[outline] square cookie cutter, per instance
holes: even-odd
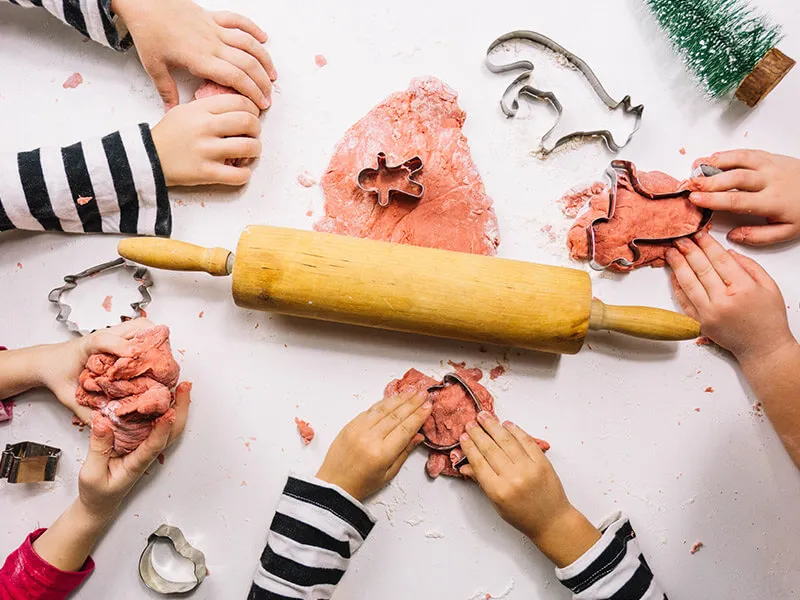
[[[65,293],[77,287],[82,280],[122,268],[131,270],[133,279],[139,284],[137,289],[142,299],[130,304],[135,316],[121,316],[120,320],[124,322],[132,318],[146,317],[145,307],[150,304],[152,297],[149,290],[154,284],[148,270],[140,265],[130,262],[123,258],[118,259],[95,266],[76,274],[64,276],[64,286],[51,290],[48,295],[48,300],[57,306],[58,310],[56,321],[63,324],[70,331],[86,336],[93,331],[84,329],[76,322],[69,319],[72,308],[63,298]]]
[[[500,101],[501,108],[506,117],[514,117],[520,108],[519,99],[523,94],[537,101],[548,103],[557,114],[555,124],[540,138],[540,151],[542,156],[548,155],[572,140],[582,140],[599,137],[603,140],[609,150],[616,153],[628,144],[639,129],[644,109],[642,104],[633,106],[629,94],[619,101],[612,98],[605,89],[593,71],[585,61],[548,37],[536,32],[527,30],[518,30],[504,34],[492,42],[486,52],[485,64],[489,71],[499,74],[523,69],[522,73],[507,87]],[[561,56],[579,71],[587,81],[595,93],[611,111],[621,110],[626,114],[632,114],[635,119],[633,130],[621,144],[617,142],[610,130],[575,131],[559,138],[551,148],[546,148],[545,144],[556,129],[563,115],[563,106],[554,92],[539,89],[530,83],[535,67],[531,60],[520,60],[507,64],[498,64],[491,61],[491,54],[497,47],[507,42],[516,40],[526,41],[545,48]],[[509,104],[508,98],[513,96]]]
[[[693,230],[684,234],[662,238],[634,238],[628,245],[633,257],[632,261],[622,257],[618,257],[605,264],[598,263],[596,259],[596,252],[597,244],[595,228],[598,224],[607,223],[613,218],[616,207],[617,188],[621,179],[627,180],[636,193],[648,199],[655,201],[683,197],[688,197],[692,190],[686,188],[666,193],[654,193],[645,189],[638,178],[636,167],[632,162],[623,160],[613,160],[605,172],[609,182],[609,208],[606,216],[594,219],[587,227],[589,264],[592,269],[599,271],[604,270],[615,264],[625,267],[631,267],[641,258],[641,251],[638,245],[648,245],[665,244],[684,237],[690,237],[705,228],[708,224],[713,214],[713,210],[705,208],[701,209],[701,219],[697,227]],[[692,172],[692,177],[707,176],[713,176],[723,171],[709,165],[701,165]]]
[[[24,483],[54,481],[57,467],[61,454],[61,449],[34,442],[27,441],[14,444],[7,444],[0,460],[0,479],[7,479],[9,483]]]
[[[423,160],[418,156],[411,158],[396,166],[388,166],[387,161],[387,155],[383,152],[379,152],[376,157],[377,167],[368,167],[359,171],[356,180],[357,186],[366,193],[376,195],[378,206],[387,207],[394,198],[404,198],[414,200],[420,200],[424,194],[424,185],[417,178],[423,167]],[[404,174],[407,183],[414,191],[410,192],[405,189],[390,187],[384,195],[381,188],[375,186],[371,186],[366,183],[368,179],[373,178],[377,179],[383,174],[389,175]]]

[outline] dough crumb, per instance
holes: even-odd
[[[416,527],[417,526],[423,522],[423,519],[419,517],[415,516],[405,520],[405,523],[412,527]]]
[[[434,530],[429,530],[425,532],[425,537],[429,539],[442,539],[446,536],[441,531],[437,529],[432,529]]]
[[[695,412],[699,412],[701,411],[700,407],[695,407],[694,410]]]
[[[502,365],[498,365],[490,370],[490,380],[494,380],[506,373],[506,368]]]
[[[309,188],[313,186],[317,183],[316,179],[311,176],[307,171],[305,171],[297,176],[297,180],[298,184],[306,188]]]
[[[326,63],[328,62],[325,56],[320,54],[317,54],[314,59],[317,67],[323,67],[328,64]]]
[[[760,401],[758,401],[753,404],[752,411],[753,416],[762,417],[763,415],[763,410],[762,405]]]
[[[692,546],[690,550],[690,554],[695,555],[704,545],[702,541],[696,541]]]
[[[165,456],[163,453],[159,453],[157,457],[157,462],[158,460],[159,464],[163,465],[165,461]]]
[[[75,72],[66,79],[62,85],[63,89],[72,89],[76,88],[84,82],[83,78],[81,74],[77,72]]]
[[[199,316],[197,317],[202,319],[204,315],[204,311],[200,311],[198,315]]]
[[[20,262],[18,262],[17,265],[16,265],[18,269],[22,269],[23,268],[23,264]]]
[[[87,204],[94,199],[92,196],[79,196],[76,200],[77,204],[83,206]]]
[[[104,298],[104,299],[102,303],[102,306],[106,312],[111,312],[112,310],[112,297],[113,296],[109,295]]]
[[[687,152],[685,147],[683,147],[679,149],[679,153],[682,155],[686,155]]]
[[[309,209],[309,210],[306,211],[305,216],[309,217],[313,216],[313,211]]]
[[[713,387],[709,386],[704,389],[704,392],[709,393],[713,393],[714,391]]]
[[[602,193],[607,186],[601,182],[595,182],[585,188],[576,190],[574,189],[569,191],[560,198],[558,202],[564,215],[569,218],[575,218],[590,199]]]
[[[295,417],[295,422],[299,433],[305,445],[309,445],[315,436],[315,431],[308,422]]]
[[[714,343],[711,339],[706,336],[701,336],[696,339],[695,344],[697,346],[703,346],[710,345]]]

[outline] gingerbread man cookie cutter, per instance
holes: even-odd
[[[378,206],[387,207],[392,199],[400,197],[413,200],[420,200],[424,193],[424,185],[417,178],[423,167],[423,161],[419,156],[415,156],[396,166],[388,166],[387,161],[387,155],[383,152],[379,152],[376,157],[377,167],[368,167],[361,170],[358,174],[356,180],[357,186],[366,193],[376,195]],[[393,176],[398,174],[405,175],[405,181],[414,191],[393,187],[389,187],[384,194],[381,188],[367,182],[372,179],[376,181],[383,175]]]

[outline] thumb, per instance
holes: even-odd
[[[151,78],[164,104],[166,112],[178,105],[180,101],[179,91],[177,85],[168,68],[164,63],[157,63],[152,65],[146,66],[146,70]]]
[[[727,237],[730,241],[753,246],[760,246],[774,244],[790,240],[798,236],[794,226],[790,224],[766,224],[768,225],[744,226],[735,228],[729,232]]]
[[[98,413],[93,418],[88,454],[84,466],[92,475],[96,477],[106,473],[114,442],[114,434],[112,429],[110,420],[106,417]]]
[[[101,353],[111,354],[120,357],[129,357],[132,353],[133,347],[130,341],[108,331],[101,331],[94,334],[90,340],[88,349],[90,354]]]

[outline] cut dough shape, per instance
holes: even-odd
[[[449,385],[443,389],[431,392],[429,398],[433,404],[432,413],[423,425],[422,430],[429,441],[441,447],[457,443],[467,424],[476,420],[477,412],[475,404],[460,385]],[[463,451],[458,447],[448,452],[430,449],[426,469],[429,476],[433,478],[443,475],[458,477],[463,477],[454,466],[464,457]],[[423,391],[442,382],[411,368],[400,378],[392,381],[385,387],[384,396],[390,396],[411,390]],[[495,415],[493,395],[479,383],[483,375],[481,369],[475,368],[468,369],[452,363],[455,371],[471,388],[483,410]],[[549,443],[536,439],[543,451],[549,449]]]
[[[108,421],[114,434],[114,450],[120,454],[126,454],[134,450],[148,437],[155,421],[169,410],[174,398],[172,390],[179,379],[180,368],[172,355],[169,339],[169,328],[164,325],[138,331],[130,338],[135,350],[131,357],[122,357],[101,353],[91,355],[80,377],[76,397],[79,404],[93,409],[93,419],[98,413]]]
[[[325,197],[325,215],[313,226],[316,231],[494,256],[499,242],[496,216],[477,169],[472,160],[467,140],[461,130],[467,115],[458,105],[456,92],[435,77],[412,79],[409,89],[392,95],[375,107],[348,130],[338,144],[320,183]],[[378,152],[386,152],[388,164],[397,165],[417,155],[423,160],[423,167],[418,179],[426,188],[422,199],[397,199],[385,207],[378,206],[375,196],[357,187],[357,175],[364,167],[374,167]]]
[[[686,235],[697,230],[703,218],[702,211],[685,197],[679,197],[661,200],[650,200],[636,193],[625,178],[621,177],[618,185],[615,211],[611,220],[595,227],[596,250],[595,261],[604,266],[618,257],[633,261],[633,253],[629,245],[635,239],[659,239]],[[594,220],[608,215],[608,186],[603,186],[601,191],[592,195],[584,211],[579,214],[567,235],[567,245],[572,259],[588,260],[588,242],[586,228]],[[638,244],[641,255],[631,268],[614,263],[610,266],[610,270],[621,272],[644,266],[660,267],[666,265],[665,254],[671,243],[657,244]],[[686,182],[680,182],[662,171],[638,172],[638,178],[643,188],[654,193],[666,193],[685,189]],[[596,193],[601,184],[595,183],[589,188]]]

